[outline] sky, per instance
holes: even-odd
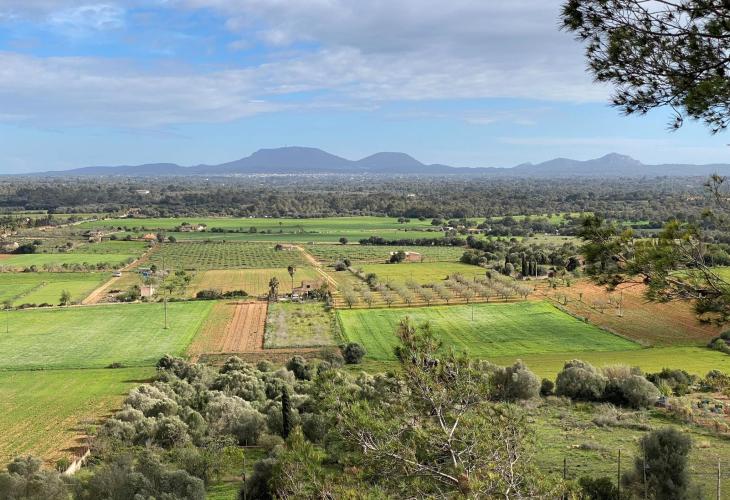
[[[669,132],[670,110],[657,110],[644,117],[626,117],[608,105],[611,88],[595,84],[586,72],[582,45],[558,29],[560,1],[543,0],[213,0],[0,0],[0,173],[17,173],[89,166],[173,162],[183,165],[214,164],[245,157],[259,148],[310,145],[354,160],[379,151],[403,151],[426,163],[441,163],[459,166],[508,166],[560,157],[587,159],[614,152],[630,155],[646,163],[730,163],[726,134],[712,135],[704,125],[689,122],[677,132]]]

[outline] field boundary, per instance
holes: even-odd
[[[94,290],[85,298],[81,301],[81,305],[89,305],[98,304],[106,295],[106,293],[119,278],[112,276],[110,279]],[[130,272],[131,269],[147,261],[150,255],[154,252],[158,245],[154,245],[136,259],[123,267],[118,271],[123,272]]]

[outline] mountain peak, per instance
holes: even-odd
[[[420,167],[425,165],[408,154],[397,152],[379,152],[357,161],[356,163],[362,166],[383,168],[394,167]]]
[[[605,155],[592,161],[593,161],[611,164],[619,164],[624,165],[628,164],[639,165],[643,165],[641,162],[635,159],[630,156],[613,152]]]

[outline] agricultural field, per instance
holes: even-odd
[[[88,267],[96,266],[101,267],[109,267],[118,268],[133,261],[137,256],[133,254],[93,254],[71,253],[42,253],[38,254],[0,254],[0,270],[22,270],[35,265],[39,269],[57,270],[55,269],[72,269],[77,266]]]
[[[71,302],[80,302],[97,287],[109,278],[110,273],[51,273],[39,272],[37,273],[0,273],[0,303],[9,300],[15,306],[23,304],[38,304],[47,303],[53,305],[59,304],[61,293],[65,290],[71,293]]]
[[[327,310],[321,302],[313,303],[273,303],[269,308],[266,326],[264,348],[311,347],[325,346],[334,344],[333,328],[334,320],[333,312]]]
[[[163,259],[165,269],[174,270],[181,269],[190,270],[230,269],[243,268],[282,268],[286,271],[287,265],[302,266],[306,264],[301,252],[297,250],[275,250],[273,244],[233,242],[184,242],[180,243],[167,243],[162,245],[150,255],[149,261],[159,267],[163,267]]]
[[[458,262],[466,249],[459,247],[433,246],[417,246],[399,247],[391,246],[353,245],[306,245],[306,250],[318,260],[324,264],[329,265],[346,258],[350,260],[354,266],[367,263],[386,263],[390,257],[391,252],[400,250],[420,253],[423,257],[423,263],[436,262]]]
[[[85,243],[73,249],[70,253],[95,254],[119,254],[140,255],[146,251],[149,247],[149,243],[138,241],[121,241],[105,240],[98,243]]]
[[[350,230],[356,228],[361,231],[398,230],[409,228],[427,229],[432,227],[430,219],[422,221],[413,218],[407,223],[399,223],[398,218],[370,216],[353,217],[303,218],[218,218],[214,217],[206,218],[195,217],[185,218],[142,218],[110,219],[81,223],[78,227],[86,229],[97,228],[117,228],[139,230],[173,230],[184,223],[207,225],[207,232],[211,232],[215,228],[219,229],[237,231],[248,231],[253,227],[258,232],[267,232],[276,233],[280,231],[292,234],[307,232],[312,233],[333,233]]]
[[[268,294],[268,283],[273,276],[279,280],[279,293],[284,294],[290,293],[292,288],[292,280],[285,266],[284,267],[265,269],[241,269],[219,270],[209,270],[196,273],[189,288],[189,295],[194,296],[198,291],[206,289],[216,289],[224,292],[236,290],[245,290],[250,296],[260,296]],[[299,286],[302,280],[315,280],[322,277],[310,266],[297,266],[294,276],[294,287]]]
[[[595,351],[630,351],[640,349],[638,344],[599,329],[576,319],[546,302],[532,302],[481,304],[470,306],[442,306],[406,309],[341,310],[337,311],[343,334],[347,340],[362,344],[368,352],[367,357],[374,360],[394,360],[393,350],[398,342],[395,332],[400,321],[407,316],[416,324],[428,323],[447,348],[451,347],[460,352],[466,352],[477,358],[491,358],[503,356],[519,357],[529,354],[535,354]]]
[[[43,457],[49,462],[71,454],[71,449],[84,444],[83,437],[86,426],[96,425],[115,409],[119,408],[122,400],[130,389],[154,375],[154,367],[139,368],[29,371],[0,371],[0,463],[7,463],[13,456],[32,454]]]
[[[484,277],[487,270],[481,267],[457,262],[433,262],[429,263],[411,263],[389,264],[367,264],[359,267],[366,273],[375,273],[380,281],[384,283],[414,281],[422,285],[445,280],[447,277],[459,274],[467,278],[480,277]]]
[[[628,284],[619,286],[616,291],[609,293],[604,287],[598,286],[586,280],[582,280],[565,287],[541,290],[551,298],[560,303],[573,314],[586,318],[592,323],[649,346],[706,345],[708,341],[719,334],[720,329],[714,325],[701,323],[694,312],[690,303],[677,301],[667,304],[648,302],[643,294],[645,289],[643,285]]]
[[[213,306],[213,302],[168,303],[168,329],[164,329],[164,309],[162,304],[128,304],[42,309],[17,310],[6,313],[10,332],[0,335],[0,368],[13,370],[26,369],[101,368],[118,362],[126,366],[151,366],[164,354],[182,354],[193,339]]]
[[[188,348],[186,353],[195,359],[204,354],[233,353],[240,353],[261,351],[263,347],[264,335],[267,312],[267,302],[261,302],[217,301],[212,307],[198,334]]]

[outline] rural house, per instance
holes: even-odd
[[[321,289],[325,283],[323,279],[317,279],[313,280],[302,280],[300,286],[292,288],[292,298],[302,297],[306,297],[310,293],[317,290]]]
[[[142,236],[142,240],[147,241],[156,241],[157,239],[157,235],[153,233],[149,233]]]
[[[405,256],[404,262],[414,262],[419,263],[423,261],[423,257],[421,253],[417,252],[413,252],[408,251],[404,252]],[[390,252],[390,256],[392,256],[396,254],[398,252]]]
[[[153,297],[156,292],[156,288],[154,286],[150,285],[142,285],[140,288],[140,296],[143,298],[149,298]]]

